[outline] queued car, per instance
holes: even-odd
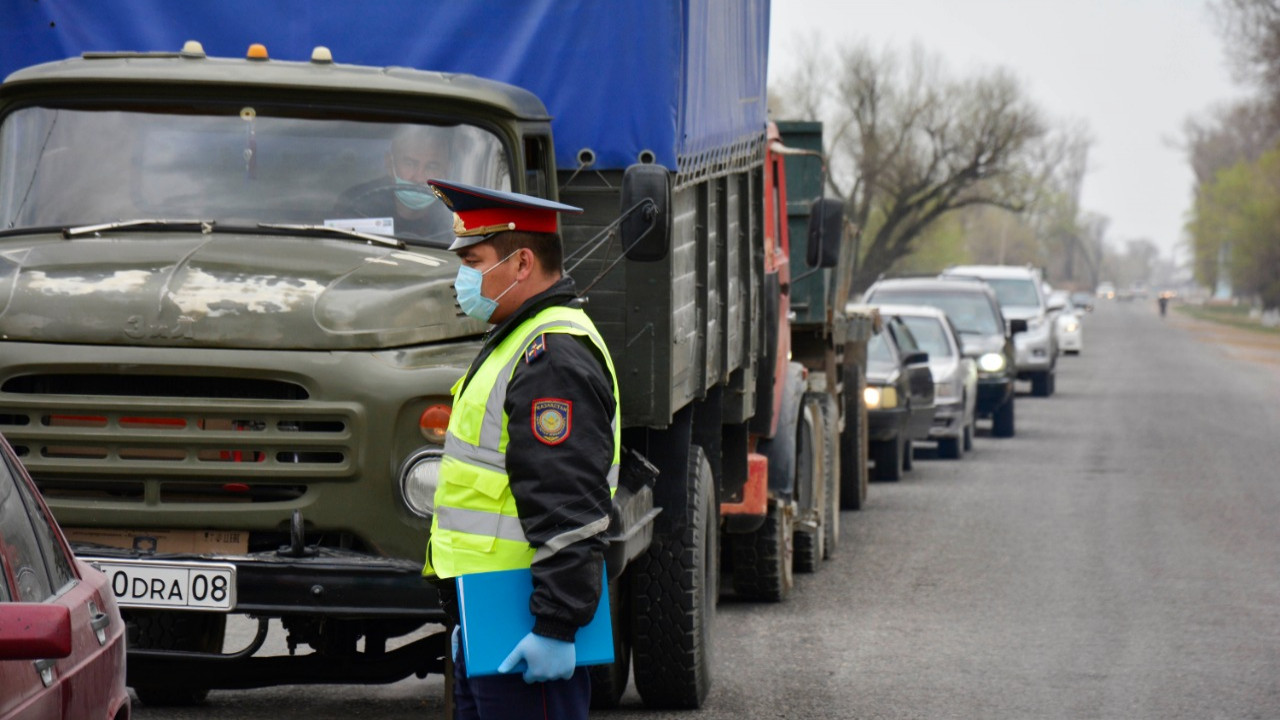
[[[882,328],[868,343],[864,399],[868,412],[869,455],[874,462],[875,477],[880,480],[899,480],[904,470],[910,470],[913,464],[913,438],[927,435],[934,416],[934,387],[927,353],[921,350],[907,325],[899,317],[882,315]]]
[[[881,313],[899,318],[907,325],[920,349],[927,353],[934,387],[935,412],[933,421],[927,432],[913,439],[937,442],[937,456],[948,459],[960,459],[965,451],[971,450],[976,425],[977,371],[975,359],[964,355],[960,338],[944,311],[932,306],[913,306],[881,305]]]
[[[7,442],[0,439],[0,720],[83,720],[89,718],[127,720],[131,710],[125,675],[125,626],[107,577],[73,555],[68,543],[21,463]]]
[[[951,267],[944,271],[944,275],[976,277],[988,283],[994,290],[1004,316],[1009,320],[1026,320],[1027,330],[1015,336],[1018,378],[1031,381],[1033,396],[1050,397],[1055,391],[1058,348],[1053,327],[1053,316],[1044,293],[1044,282],[1039,271],[1031,266],[967,265]]]
[[[1005,320],[993,289],[981,279],[958,277],[880,279],[864,293],[863,302],[876,304],[927,305],[943,310],[960,336],[964,355],[974,359],[978,371],[976,413],[979,419],[991,419],[993,437],[1013,437],[1015,433],[1015,383],[1017,371],[1013,338],[1016,333],[1025,332],[1026,320]]]
[[[1073,305],[1079,310],[1086,312],[1092,312],[1094,308],[1094,296],[1088,292],[1082,291],[1078,291],[1070,294],[1070,298]]]
[[[1079,354],[1083,349],[1083,328],[1082,317],[1085,311],[1076,305],[1071,294],[1065,291],[1055,291],[1050,295],[1049,302],[1050,308],[1057,308],[1054,320],[1054,329],[1060,351],[1069,355]]]

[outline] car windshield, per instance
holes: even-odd
[[[890,374],[897,368],[897,364],[885,336],[885,330],[872,336],[867,345],[868,373],[881,376]]]
[[[983,278],[987,283],[992,286],[1002,307],[1039,308],[1040,300],[1036,290],[1035,282],[1028,278]]]
[[[921,350],[927,353],[931,360],[954,357],[951,345],[948,341],[946,329],[938,318],[923,316],[900,316],[914,336]]]
[[[435,205],[433,231],[448,230],[452,217],[421,183],[433,176],[501,190],[511,189],[507,156],[501,140],[489,131],[471,125],[437,126],[368,120],[307,117],[305,110],[242,105],[211,105],[118,110],[30,107],[9,114],[0,128],[0,230],[85,225],[135,219],[195,219],[251,228],[259,223],[332,225],[396,236],[423,237],[428,206]]]
[[[987,296],[980,292],[962,292],[943,290],[913,290],[905,289],[879,289],[865,300],[879,304],[921,305],[938,308],[944,311],[958,332],[988,335],[1003,333],[1001,321],[994,313]]]

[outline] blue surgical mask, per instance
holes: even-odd
[[[482,286],[483,276],[505,262],[517,252],[516,250],[483,272],[466,265],[459,266],[454,285],[459,305],[467,316],[487,323],[498,306],[498,301],[517,284],[517,280],[495,298],[487,298],[482,295]]]
[[[436,198],[433,193],[421,191],[419,185],[406,180],[401,179],[393,169],[393,176],[397,185],[412,186],[413,189],[399,189],[395,191],[397,197],[400,203],[413,210],[422,210],[435,202]]]

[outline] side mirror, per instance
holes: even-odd
[[[622,221],[620,228],[620,236],[626,259],[641,262],[655,262],[665,258],[670,249],[671,227],[671,188],[670,175],[664,166],[653,164],[634,164],[627,168],[623,177],[620,212],[624,213],[647,200],[649,204],[633,213]]]
[[[72,633],[69,607],[64,605],[49,603],[17,603],[5,602],[0,604],[0,660],[32,660],[66,658],[72,652]]]
[[[841,246],[843,242],[844,206],[840,200],[823,198],[815,201],[811,207],[807,236],[806,261],[810,267],[832,268],[838,265]]]
[[[904,365],[912,365],[927,364],[929,361],[929,356],[927,352],[919,351],[915,352],[909,353],[904,357]]]
[[[1028,328],[1027,320],[1023,319],[1013,319],[1009,321],[1010,333],[1014,335],[1027,332]]]
[[[1050,312],[1057,312],[1063,310],[1067,304],[1063,301],[1059,300],[1050,300],[1047,304],[1047,310]]]

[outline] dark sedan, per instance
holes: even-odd
[[[935,414],[933,382],[927,353],[923,352],[906,324],[895,315],[883,316],[883,327],[868,343],[868,361],[864,398],[868,411],[868,434],[876,479],[897,481],[913,464],[912,437],[927,436]]]

